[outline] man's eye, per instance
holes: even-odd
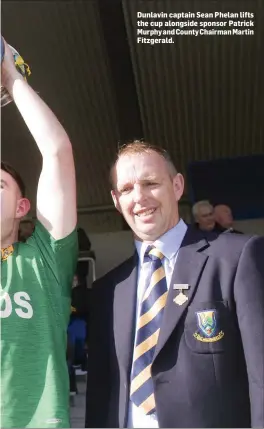
[[[128,188],[122,188],[120,192],[123,193],[121,194],[128,193],[129,192],[131,188],[127,187]]]

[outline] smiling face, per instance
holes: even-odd
[[[5,171],[1,169],[1,248],[6,247],[11,244],[17,240],[18,230],[20,219],[27,214],[30,208],[30,204],[29,201],[21,196],[21,193],[18,185],[14,179],[10,174]]]
[[[159,154],[150,150],[150,151],[137,154],[125,154],[120,156],[113,170],[113,176],[114,190],[111,192],[114,203],[116,207],[124,217],[137,239],[151,243],[177,224],[179,220],[178,202],[182,195],[184,186],[183,176],[179,173],[173,176],[168,162]]]

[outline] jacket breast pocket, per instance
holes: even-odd
[[[194,303],[189,306],[187,316],[185,322],[184,332],[187,345],[194,353],[220,353],[225,351],[231,340],[233,330],[231,320],[231,316],[226,302],[222,301],[216,301],[212,302],[208,302]]]

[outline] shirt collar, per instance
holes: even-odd
[[[175,256],[178,251],[180,247],[185,234],[187,230],[187,226],[181,218],[180,221],[172,228],[156,240],[153,244],[153,246],[157,247],[159,251],[161,251],[165,257],[169,260]],[[136,240],[135,239],[135,244],[141,265],[142,263],[143,265],[145,252],[149,244]]]

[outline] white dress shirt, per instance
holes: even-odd
[[[181,219],[178,224],[154,242],[153,244],[164,256],[162,261],[165,271],[167,285],[168,289],[171,282],[172,275],[177,258],[180,246],[187,230],[187,226]],[[144,293],[147,286],[151,270],[150,267],[151,261],[147,262],[144,262],[144,257],[148,244],[140,241],[135,241],[135,243],[139,258],[138,269],[137,292],[137,299],[136,312],[135,327],[137,322],[138,316],[140,309],[140,304]],[[149,415],[147,415],[131,401],[129,401],[128,420],[128,428],[158,428],[159,426],[157,419],[156,413]],[[136,334],[134,343],[136,343]]]

